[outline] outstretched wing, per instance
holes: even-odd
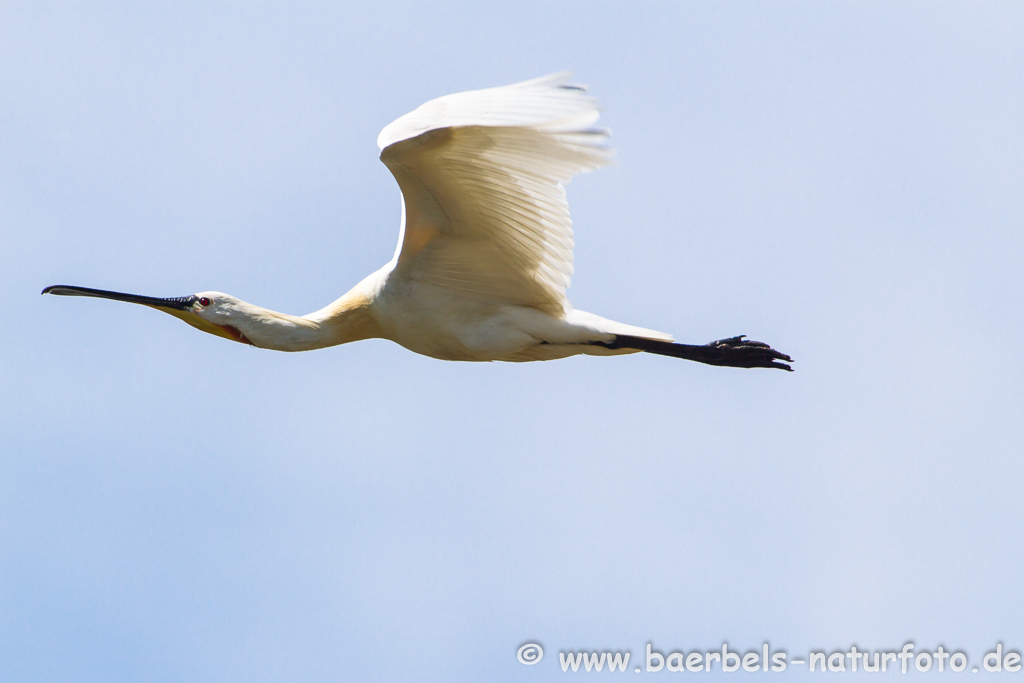
[[[608,132],[592,128],[599,116],[597,102],[580,87],[569,85],[567,72],[507,86],[460,93],[432,100],[384,128],[378,139],[382,158],[397,180],[404,198],[403,227],[395,262],[395,274],[449,290],[458,297],[496,303],[533,306],[557,314],[569,309],[565,295],[573,269],[573,235],[564,185],[575,174],[609,164],[612,151],[602,146]]]

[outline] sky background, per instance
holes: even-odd
[[[629,650],[631,671],[649,641],[660,652],[716,649],[808,651],[928,649],[964,650],[973,668],[994,645],[1024,649],[1024,418],[1024,48],[1024,5],[992,2],[722,3],[77,3],[0,3],[0,612],[0,679],[12,681],[562,681],[558,651]],[[718,368],[647,355],[520,364],[459,364],[428,359],[379,340],[298,355],[251,349],[197,331],[162,313],[108,301],[38,296],[47,284],[72,284],[167,297],[214,289],[293,315],[321,308],[389,259],[397,241],[400,195],[374,144],[380,128],[428,99],[457,91],[506,84],[569,68],[602,101],[618,163],[569,185],[577,242],[573,305],[606,317],[670,332],[692,344],[744,333],[795,356],[796,373]],[[546,657],[529,668],[515,658],[525,642],[542,643]],[[774,678],[807,676],[796,666]]]

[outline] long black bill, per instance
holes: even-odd
[[[189,311],[197,299],[194,295],[190,296],[170,298],[158,298],[82,287],[61,285],[55,285],[44,288],[41,293],[63,296],[78,296],[100,298],[176,310]]]

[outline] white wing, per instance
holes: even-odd
[[[531,306],[560,315],[569,308],[565,295],[573,269],[573,235],[564,185],[575,174],[609,164],[612,151],[602,146],[608,132],[592,128],[599,117],[597,103],[579,87],[568,85],[568,72],[502,87],[459,93],[432,100],[384,128],[378,139],[382,160],[397,179],[404,198],[403,227],[395,262],[395,273],[451,291],[459,297],[494,303]]]

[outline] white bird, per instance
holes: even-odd
[[[324,309],[299,317],[271,311],[213,290],[179,298],[157,298],[64,285],[47,287],[42,294],[97,297],[146,305],[167,312],[206,332],[268,350],[305,351],[371,338],[389,339],[412,351],[438,359],[470,361],[527,361],[555,359],[579,354],[614,355],[642,351],[724,366],[789,368],[789,357],[762,343],[734,337],[702,345],[675,344],[669,334],[620,323],[572,308],[565,295],[573,269],[573,235],[564,185],[576,174],[608,165],[612,152],[604,145],[608,132],[594,127],[599,115],[597,102],[561,73],[507,86],[452,94],[428,102],[385,127],[378,138],[382,160],[399,183],[404,202],[398,246],[392,260]]]

